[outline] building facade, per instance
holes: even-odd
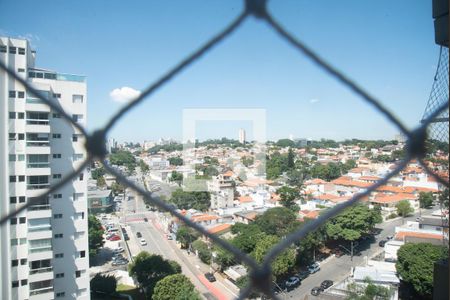
[[[85,170],[79,176],[45,199],[17,215],[0,228],[1,299],[90,299],[87,209],[87,178]],[[1,197],[0,214],[4,215],[22,205],[30,199],[39,196],[48,191],[50,187],[79,166],[86,157],[82,135],[58,114],[33,95],[28,93],[22,85],[4,71],[0,71],[0,193]],[[35,52],[30,49],[30,44],[27,40],[0,37],[0,59],[11,69],[72,116],[74,121],[84,124],[86,120],[86,81],[84,76],[65,74],[35,67]]]

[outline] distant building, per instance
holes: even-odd
[[[88,197],[88,210],[89,214],[95,214],[100,213],[111,212],[113,209],[113,200],[112,191],[110,190],[106,190],[95,189],[91,190],[88,190],[87,199]]]
[[[224,174],[220,174],[207,183],[208,191],[212,192],[211,193],[211,209],[216,209],[232,207],[234,206],[234,196],[235,186],[234,182],[231,178],[231,176],[228,172]]]
[[[245,130],[241,128],[240,130],[239,128],[239,141],[241,144],[245,144],[246,140],[246,134]]]

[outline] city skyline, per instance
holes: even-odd
[[[392,139],[399,131],[365,103],[327,75],[290,47],[263,24],[251,18],[230,37],[137,108],[131,111],[114,129],[110,136],[122,141],[126,139],[137,141],[167,136],[182,140],[182,110],[188,108],[261,108],[267,110],[267,138],[273,140],[293,136],[315,139],[328,138],[340,140],[353,138],[368,139]],[[89,84],[88,97],[89,130],[100,127],[131,97],[139,95],[140,91],[219,31],[236,16],[242,5],[242,1],[188,3],[178,2],[175,8],[161,3],[113,4],[107,7],[97,3],[80,2],[76,7],[66,3],[52,5],[50,10],[47,3],[1,3],[1,9],[12,13],[5,16],[0,24],[1,35],[28,37],[39,55],[37,66],[47,66],[52,69],[86,75]],[[412,5],[408,2],[351,3],[352,8],[325,1],[330,9],[323,10],[323,3],[276,2],[272,0],[269,5],[275,16],[294,34],[331,63],[339,68],[375,96],[409,127],[418,125],[426,106],[440,49],[434,44],[431,2],[417,2]],[[209,137],[208,130],[220,136],[235,136],[227,132],[229,126],[218,126],[213,130],[211,126],[198,134]],[[58,29],[43,21],[51,16],[58,19]],[[25,21],[18,23],[13,21],[13,14],[20,11]],[[122,20],[120,28],[114,26],[116,20]],[[72,22],[75,17],[78,21],[76,29]],[[191,14],[183,14],[189,7]]]

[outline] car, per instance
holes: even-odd
[[[384,247],[387,241],[385,240],[380,240],[378,244],[380,247]]]
[[[128,259],[127,259],[121,254],[115,254],[112,258],[113,261],[122,260],[128,261]]]
[[[129,240],[129,237],[127,233],[124,233],[123,236],[124,240],[127,241]]]
[[[116,260],[118,261],[113,261],[112,264],[112,266],[116,266],[128,264],[128,261],[122,260]]]
[[[319,271],[320,269],[320,267],[318,263],[316,262],[315,262],[309,266],[307,267],[309,268],[307,268],[310,274],[313,274]]]
[[[119,247],[115,249],[114,248],[113,253],[119,253],[124,252],[124,248],[123,247]]]
[[[215,282],[216,280],[215,275],[214,277],[213,273],[207,272],[209,273],[205,273],[204,275],[206,279],[210,282]]]
[[[300,280],[302,280],[308,277],[310,273],[308,271],[304,270],[302,271],[300,271],[297,276]]]
[[[332,286],[333,285],[333,281],[329,280],[324,280],[321,284],[320,289],[321,287],[321,291],[323,291]]]
[[[148,222],[148,218],[144,217],[144,222]]]
[[[136,232],[136,236],[139,238],[143,237],[141,236],[143,235],[139,232]]]
[[[285,286],[288,288],[294,287],[300,284],[300,280],[297,276],[294,276],[290,277],[287,281],[286,279]]]
[[[390,240],[394,238],[392,237],[394,236],[390,235],[385,238],[388,240]]]
[[[311,291],[311,295],[316,296],[318,296],[319,295],[321,291],[320,287],[314,287]]]
[[[126,228],[122,227],[121,229],[123,234],[124,232],[124,234],[127,233]]]
[[[116,235],[112,235],[114,236],[111,236],[109,240],[112,241],[117,241],[121,240],[120,236]]]
[[[142,238],[140,241],[140,244],[143,246],[147,245],[147,244],[146,240]]]

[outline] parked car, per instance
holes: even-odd
[[[285,286],[288,288],[297,287],[295,286],[300,285],[300,280],[297,276],[294,276],[290,277],[287,281],[286,279]]]
[[[123,247],[119,247],[115,249],[114,248],[113,253],[119,253],[124,252],[124,248]]]
[[[313,274],[319,271],[320,269],[320,267],[318,263],[316,262],[315,262],[309,266],[307,267],[309,268],[307,268],[310,274]]]
[[[304,270],[302,271],[300,271],[297,276],[300,280],[302,280],[308,277],[310,273],[308,271]]]
[[[136,236],[139,238],[143,237],[141,236],[143,235],[139,232],[136,232]]]
[[[321,291],[323,291],[332,286],[333,285],[333,281],[329,280],[324,280],[321,284],[320,289],[321,287]]]
[[[382,240],[381,241],[380,240],[378,244],[380,247],[384,247],[387,241],[386,240]]]
[[[114,236],[111,236],[109,240],[112,241],[117,241],[121,240],[120,236],[116,235],[112,235]]]
[[[147,244],[146,240],[142,238],[140,241],[140,244],[143,246],[147,245]]]
[[[116,260],[118,261],[113,261],[112,264],[112,266],[115,266],[128,264],[128,262],[124,260]]]
[[[321,291],[319,287],[314,287],[311,291],[311,295],[316,296],[318,296],[319,295]]]
[[[204,274],[206,279],[210,282],[215,282],[216,280],[215,276],[211,273],[209,272]]]
[[[389,240],[393,239],[393,235],[390,235],[385,238],[388,240]]]

